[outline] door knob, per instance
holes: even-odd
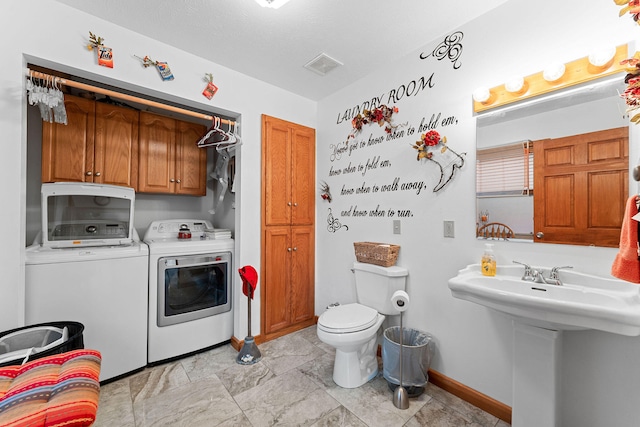
[[[292,203],[290,202],[287,203],[288,206],[292,206]]]
[[[292,248],[290,247],[286,249],[288,250],[286,251],[291,252],[292,250]]]
[[[176,183],[180,184],[178,183],[181,183],[181,181],[182,180],[178,179],[177,178]]]
[[[92,176],[92,172],[90,171],[88,171],[84,174],[87,176]]]
[[[544,237],[544,233],[542,232],[537,232],[536,234],[536,238],[541,239]]]
[[[100,172],[96,172],[95,175],[96,176],[98,177],[102,175],[101,174]]]
[[[175,179],[171,178],[170,181],[171,183],[175,182]]]
[[[294,203],[293,206],[296,207],[299,205],[296,203]]]
[[[294,246],[293,251],[297,251],[297,247],[295,247]]]

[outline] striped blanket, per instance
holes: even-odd
[[[0,367],[0,427],[26,427],[59,426],[70,427],[89,426],[95,421],[100,391],[99,377],[101,362],[101,354],[94,350],[82,349],[37,359],[20,366]]]

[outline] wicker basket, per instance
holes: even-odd
[[[400,247],[399,245],[371,242],[354,242],[355,255],[358,262],[373,264],[385,267],[389,267],[395,265],[398,255]]]

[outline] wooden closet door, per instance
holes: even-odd
[[[291,310],[291,323],[297,323],[313,319],[315,311],[314,302],[315,293],[314,278],[314,226],[293,226],[291,229],[291,290],[290,294],[291,302],[290,306]]]
[[[139,141],[139,177],[138,188],[139,192],[160,193],[172,193],[175,189],[175,130],[176,124],[174,119],[146,112],[140,112]]]
[[[265,225],[287,225],[291,223],[291,213],[293,203],[291,197],[291,138],[290,123],[271,117],[263,116],[263,142],[262,146],[263,164],[263,198],[264,220]]]
[[[79,182],[93,182],[94,153],[95,115],[95,101],[69,95],[65,95],[65,105],[68,123],[67,125],[55,123],[43,122],[42,137],[42,182],[70,181]]]
[[[291,188],[292,194],[291,198],[293,205],[291,212],[291,221],[292,225],[313,225],[315,216],[315,130],[300,126],[292,129],[292,175],[291,173],[292,184]]]
[[[96,103],[95,161],[94,182],[137,188],[138,154],[138,142],[139,112],[129,108],[101,103]]]
[[[272,333],[291,325],[291,305],[295,303],[292,299],[290,290],[291,276],[291,257],[292,253],[290,227],[286,226],[272,226],[266,228],[264,232],[264,259],[268,267],[264,269],[261,296],[261,304],[269,309],[264,312],[262,328],[265,334]]]

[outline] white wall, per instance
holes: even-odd
[[[349,268],[354,259],[353,241],[378,241],[402,245],[398,264],[409,268],[408,290],[413,304],[406,313],[406,325],[430,332],[435,338],[437,352],[432,367],[450,377],[507,404],[511,404],[512,371],[512,338],[510,320],[478,305],[452,298],[446,281],[467,264],[479,262],[484,242],[475,240],[475,118],[472,112],[471,94],[476,87],[501,85],[511,74],[529,75],[540,71],[551,61],[567,62],[588,55],[590,49],[601,42],[617,45],[627,43],[640,35],[640,31],[629,17],[618,18],[618,8],[613,2],[569,0],[565,2],[513,0],[459,29],[464,33],[457,70],[449,59],[419,58],[420,52],[431,53],[446,37],[427,43],[424,49],[372,72],[368,77],[321,101],[319,107],[317,162],[318,180],[327,181],[334,199],[331,203],[318,199],[318,243],[316,309],[319,314],[330,301],[351,302],[355,297]],[[566,334],[563,361],[562,419],[565,426],[636,425],[640,415],[640,395],[635,388],[640,382],[640,367],[635,356],[640,352],[640,339],[588,331]],[[449,148],[466,153],[466,163],[449,185],[437,193],[431,191],[440,174],[432,163],[416,161],[416,152],[409,146],[419,139],[420,132],[373,146],[361,146],[332,160],[332,146],[343,144],[351,130],[350,120],[339,120],[346,110],[382,94],[384,104],[398,106],[393,122],[409,124],[399,130],[417,127],[423,118],[455,116],[457,120],[445,127],[441,121],[436,129],[447,138]],[[608,277],[616,249],[506,242],[495,242],[498,264],[509,264],[515,259],[538,265],[572,265],[579,270]],[[400,190],[365,194],[341,195],[341,189],[390,184],[397,177],[404,182],[424,182],[427,187],[420,192]],[[401,219],[401,235],[392,234],[392,222],[396,217],[355,217],[342,214],[357,205],[358,210],[410,210],[413,216]],[[433,73],[434,87],[411,96],[389,101],[389,91]],[[366,163],[376,156],[389,161],[391,167],[331,176],[328,171]],[[352,142],[385,135],[377,125],[368,125]],[[455,220],[455,238],[443,238],[443,220]],[[332,218],[345,226],[331,231],[319,225]],[[393,38],[392,27],[387,30]]]
[[[4,205],[0,218],[7,226],[0,247],[4,275],[0,285],[0,331],[22,325],[24,312],[24,244],[26,236],[26,189],[27,111],[24,81],[26,63],[30,62],[82,77],[215,113],[239,116],[243,144],[237,157],[240,166],[236,204],[236,266],[250,264],[260,271],[260,158],[261,114],[267,114],[316,128],[316,103],[202,59],[50,0],[21,1],[11,0],[4,3],[0,21],[0,36],[3,40],[3,65],[0,69],[0,127],[3,131],[2,142],[3,153],[0,159],[0,176],[5,184],[0,190],[0,197]],[[89,31],[104,37],[106,44],[114,49],[115,68],[109,69],[97,66],[94,52],[85,49]],[[133,54],[168,61],[175,77],[174,81],[162,82],[155,70],[143,68]],[[242,339],[246,334],[246,305],[236,302],[236,318],[234,334]],[[219,90],[211,102],[201,95],[204,73],[212,73]],[[259,330],[260,300],[252,305],[254,330]]]

